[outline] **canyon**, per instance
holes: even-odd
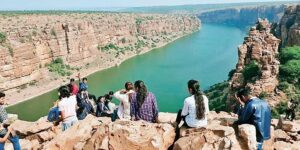
[[[0,89],[8,94],[8,99],[12,104],[25,99],[45,92],[67,82],[71,75],[73,77],[79,72],[84,76],[102,69],[118,65],[125,60],[133,56],[144,53],[150,50],[164,45],[176,39],[199,30],[200,22],[197,17],[189,15],[171,15],[149,14],[111,13],[76,13],[42,14],[28,14],[19,14],[1,15],[0,27],[0,33],[6,38],[0,42]],[[63,77],[49,69],[49,65],[54,62],[57,58],[61,59],[69,72]]]

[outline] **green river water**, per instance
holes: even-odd
[[[149,90],[155,94],[158,102],[159,111],[166,112],[175,112],[182,107],[184,98],[188,96],[187,87],[187,81],[190,79],[196,79],[200,81],[202,90],[206,90],[209,86],[227,79],[228,72],[235,67],[237,60],[237,47],[242,43],[245,32],[240,30],[239,28],[222,25],[202,24],[201,30],[188,36],[179,39],[174,42],[145,54],[134,57],[126,61],[119,66],[110,68],[93,74],[88,76],[89,92],[98,96],[103,95],[111,90],[115,91],[123,87],[125,81],[144,80]],[[57,89],[50,92],[29,100],[10,107],[7,109],[9,113],[14,113],[19,115],[19,119],[34,121],[41,117],[46,115],[49,109],[57,98]]]

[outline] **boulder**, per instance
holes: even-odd
[[[130,150],[134,149],[153,150],[163,150],[167,149],[173,144],[175,136],[175,129],[169,124],[155,124],[142,121],[133,122],[131,121],[124,121],[120,120],[113,123],[109,124],[109,143],[110,149],[115,149]]]
[[[274,136],[275,141],[287,141],[291,140],[290,136],[285,132],[283,130],[279,129],[277,129],[276,131],[275,129]]]
[[[278,128],[281,129],[287,132],[296,132],[300,131],[300,124],[295,121],[294,122],[282,119],[284,118],[282,116],[279,120],[277,129]]]
[[[274,150],[299,150],[300,144],[300,142],[289,143],[281,141],[278,141],[274,143]]]
[[[239,125],[238,127],[239,135],[247,144],[248,149],[251,150],[256,150],[257,146],[256,137],[256,130],[254,126],[249,124],[242,124],[244,125]]]
[[[158,116],[158,122],[161,123],[174,123],[176,120],[177,114],[173,113],[164,113],[160,112]]]
[[[110,122],[110,118],[98,118],[91,115],[89,115],[83,120],[79,121],[79,122],[60,134],[59,134],[53,139],[49,142],[44,145],[43,149],[48,150],[53,150],[60,149],[69,150],[78,149],[83,149],[83,148],[86,143],[92,136],[94,131],[93,132],[94,127],[100,126],[101,124]]]
[[[39,146],[37,142],[36,144],[36,141],[31,142],[31,141],[23,139],[19,139],[21,140],[19,141],[21,146],[21,150],[35,150],[39,149]],[[13,149],[13,144],[11,143],[6,143],[5,146],[5,150],[13,150],[14,148]]]
[[[36,122],[30,122],[26,121],[16,120],[12,125],[16,132],[20,137],[24,137],[37,133],[48,130],[52,127],[53,127],[53,123],[49,122],[45,120],[40,120]]]
[[[181,138],[175,142],[174,146],[174,150],[185,150],[204,149],[233,149],[231,150],[240,149],[246,149],[246,147],[241,143],[237,140],[233,127],[223,126],[217,123],[214,124],[211,124],[206,127],[206,129],[199,129],[195,128],[191,129],[181,129],[181,134]]]

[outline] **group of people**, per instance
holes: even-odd
[[[72,78],[69,86],[62,86],[59,90],[60,100],[58,103],[58,109],[61,115],[63,130],[65,130],[78,121],[78,119],[83,119],[88,114],[93,114],[99,117],[105,116],[106,117],[111,117],[113,122],[117,119],[124,119],[136,121],[137,120],[142,120],[153,123],[158,122],[158,114],[159,112],[155,95],[148,90],[144,82],[140,80],[133,83],[129,82],[125,83],[124,89],[114,92],[101,96],[96,99],[94,95],[88,93],[87,90],[88,86],[86,77],[79,81],[79,89]],[[256,128],[257,143],[258,141],[257,149],[262,149],[263,141],[270,138],[271,114],[270,108],[266,101],[250,95],[250,89],[242,89],[236,93],[236,98],[238,105],[238,120],[232,125],[234,126],[242,124],[253,124]],[[198,81],[194,80],[189,80],[187,86],[190,96],[185,99],[183,108],[178,111],[175,125],[176,129],[176,141],[179,137],[179,131],[182,126],[189,128],[197,128],[206,127],[208,123],[207,120],[207,116],[209,112],[209,108],[208,99],[200,89],[200,85]],[[121,102],[117,108],[113,105],[111,101],[113,96]],[[183,121],[183,125],[179,127],[180,121]]]
[[[123,89],[113,93],[112,91],[105,95],[97,98],[88,92],[87,78],[83,78],[80,82],[78,87],[74,79],[70,79],[70,84],[66,86],[61,86],[58,90],[59,100],[56,102],[54,107],[49,111],[48,120],[57,124],[61,121],[63,132],[79,121],[80,120],[85,118],[87,114],[93,114],[99,117],[105,116],[110,118],[114,121],[117,119],[123,119],[135,121],[142,120],[152,123],[158,123],[158,114],[159,112],[155,95],[148,90],[144,82],[140,80],[134,82],[134,84],[130,82],[126,82]],[[236,94],[236,98],[238,106],[238,112],[237,110],[238,120],[232,125],[235,126],[242,124],[251,124],[255,126],[256,130],[256,138],[258,143],[257,148],[258,150],[262,150],[263,141],[270,139],[271,111],[267,102],[256,97],[250,95],[251,90],[246,88],[239,90]],[[208,98],[201,92],[199,82],[195,80],[188,80],[187,87],[190,96],[185,99],[183,108],[178,111],[175,125],[176,131],[176,141],[179,137],[179,131],[181,127],[192,128],[205,128],[208,123],[207,119],[209,112]],[[2,127],[0,130],[0,150],[4,149],[5,140],[10,140],[13,144],[15,150],[19,150],[20,146],[18,137],[10,126],[5,124],[5,120],[7,120],[7,114],[3,105],[5,101],[5,94],[0,92],[0,120]],[[117,108],[111,101],[114,96],[120,103]],[[180,122],[183,122],[182,126],[179,126]]]

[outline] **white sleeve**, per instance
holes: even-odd
[[[118,91],[114,93],[114,97],[120,101],[123,101],[125,97],[125,94],[121,94],[120,91]]]
[[[203,95],[205,106],[205,111],[207,115],[209,112],[209,105],[208,98],[204,95]]]
[[[183,108],[181,114],[181,116],[187,116],[188,114],[188,104],[187,99],[185,99]]]
[[[61,100],[58,104],[59,111],[63,111],[64,109],[64,107],[62,102]]]

